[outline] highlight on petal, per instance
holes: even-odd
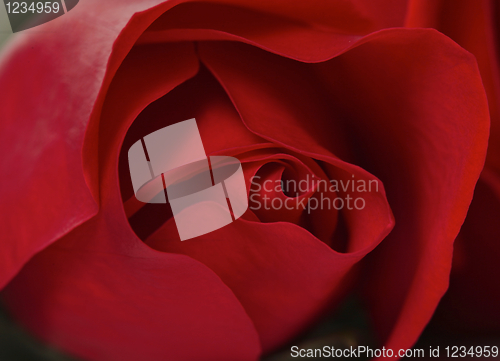
[[[8,308],[19,321],[43,340],[79,357],[94,360],[136,360],[144,357],[149,360],[162,360],[166,357],[181,360],[188,360],[204,358],[226,360],[256,360],[261,351],[254,325],[230,289],[207,267],[185,256],[157,252],[146,246],[131,230],[124,212],[118,184],[118,156],[125,133],[135,118],[146,106],[195,74],[199,69],[192,44],[173,44],[168,46],[146,46],[132,51],[118,70],[107,94],[99,124],[99,189],[101,209],[97,215],[33,258],[1,294]]]
[[[4,286],[34,254],[98,213],[97,147],[98,137],[95,126],[110,82],[118,67],[142,32],[159,16],[176,3],[157,0],[120,2],[87,0],[64,16],[35,28],[16,33],[2,52],[0,60],[0,95],[3,100],[0,110],[0,139],[5,156],[0,159],[0,168],[4,177],[0,194],[1,213],[5,215],[1,221],[0,238],[4,240],[0,262],[0,289]]]

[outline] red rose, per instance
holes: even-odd
[[[425,1],[420,0],[411,2],[408,10],[407,27],[433,27],[448,36],[473,54],[477,59],[483,82],[488,97],[491,120],[491,133],[485,167],[480,178],[465,222],[455,243],[453,265],[450,281],[450,288],[444,297],[436,314],[434,326],[449,331],[470,334],[500,331],[500,290],[498,286],[500,249],[498,220],[500,215],[500,86],[498,48],[499,7],[496,1]]]
[[[0,267],[2,298],[14,317],[40,338],[86,360],[252,360],[292,340],[355,288],[361,291],[371,314],[380,346],[397,350],[411,347],[430,318],[448,283],[453,242],[465,217],[485,157],[489,126],[487,102],[474,57],[448,38],[432,29],[380,29],[403,25],[405,7],[395,8],[393,2],[277,2],[251,1],[207,3],[108,1],[87,0],[64,16],[44,25],[44,31],[22,32],[0,61],[2,173],[2,247]],[[149,132],[192,117],[196,118],[207,154],[232,155],[243,163],[248,188],[258,181],[303,180],[309,175],[330,182],[359,181],[376,186],[376,191],[342,188],[322,193],[312,186],[297,196],[262,187],[261,194],[273,199],[300,198],[308,199],[363,197],[365,207],[334,209],[249,209],[243,218],[219,230],[181,243],[172,220],[157,208],[135,204],[126,162],[127,147]]]

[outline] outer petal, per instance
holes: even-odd
[[[434,31],[423,30],[409,31],[382,31],[373,43],[355,49],[332,65],[331,80],[336,80],[333,95],[343,106],[344,114],[352,120],[348,126],[353,138],[357,140],[359,164],[381,178],[388,191],[388,197],[396,219],[396,227],[367,265],[367,295],[381,340],[390,348],[406,348],[412,345],[430,318],[439,300],[447,288],[452,255],[452,245],[465,217],[479,173],[483,165],[487,143],[489,121],[487,105],[482,84],[474,58],[447,38]],[[354,104],[348,100],[354,97],[359,100]]]
[[[498,19],[495,15],[495,8],[498,12],[498,2],[488,0],[438,1],[412,0],[408,9],[407,27],[433,27],[451,38],[474,55],[477,59],[484,86],[487,93],[491,119],[491,130],[486,164],[475,192],[472,204],[463,227],[455,243],[453,267],[450,279],[450,287],[436,312],[433,324],[440,329],[445,327],[448,331],[468,333],[498,330],[500,326],[500,294],[497,282],[500,272],[498,261],[500,254],[498,216],[500,205],[499,191],[500,175],[500,83],[498,49]]]
[[[452,255],[452,245],[465,216],[478,175],[483,165],[489,128],[487,104],[475,60],[453,42],[435,31],[398,29],[383,31],[365,37],[344,54],[326,63],[311,65],[330,91],[332,112],[329,129],[325,111],[328,100],[315,97],[317,93],[308,80],[315,71],[309,68],[310,77],[304,77],[295,63],[237,46],[223,44],[202,48],[201,55],[203,60],[224,86],[249,129],[264,138],[271,138],[301,153],[327,154],[329,150],[346,157],[381,178],[388,191],[389,201],[394,210],[397,226],[381,247],[374,252],[366,274],[367,296],[379,334],[388,348],[406,348],[413,344],[428,321],[447,287]],[[350,139],[353,148],[351,154],[342,154],[345,148],[335,143],[327,143],[328,136]]]
[[[406,23],[407,27],[432,27],[449,37],[476,57],[483,82],[489,101],[489,105],[491,120],[491,128],[490,141],[486,163],[486,167],[500,174],[500,73],[498,51],[498,37],[494,13],[497,3],[489,0],[463,0],[459,1],[441,0],[436,1],[420,0],[410,0]]]
[[[120,147],[130,124],[147,105],[196,73],[198,65],[192,44],[185,43],[166,46],[143,46],[132,50],[118,71],[109,89],[99,125],[99,160],[100,210],[97,215],[33,258],[3,292],[2,296],[13,315],[40,338],[79,357],[92,360],[192,360],[196,359],[219,360],[256,360],[260,352],[259,341],[253,324],[231,290],[207,267],[186,256],[162,253],[148,247],[132,232],[124,212],[118,183],[118,159]]]
[[[118,66],[142,31],[157,17],[175,3],[168,3],[147,13],[135,16],[123,33],[119,35],[135,13],[159,4],[159,0],[152,0],[140,2],[126,1],[115,1],[83,1],[73,12],[34,29],[15,34],[0,60],[0,96],[2,103],[0,110],[0,141],[2,152],[0,167],[3,176],[0,192],[0,212],[2,216],[0,227],[0,237],[2,244],[0,255],[0,289],[6,284],[32,255],[97,213],[97,192],[95,172],[96,141],[95,134],[88,143],[91,149],[85,152],[82,163],[82,149],[87,126],[94,106],[98,115],[109,82]]]
[[[109,229],[109,224],[118,222],[100,218],[82,226],[33,258],[13,281],[4,289],[4,299],[13,315],[41,339],[85,360],[119,361],[158,360],[257,360],[259,353],[259,342],[253,325],[233,293],[207,267],[188,257],[147,250],[140,257],[106,253],[90,252],[64,247],[65,239],[86,244],[90,238],[96,241],[104,241],[108,238],[119,238],[121,242],[141,244],[146,248],[127,226],[125,217],[122,223],[123,233]]]
[[[497,332],[500,326],[500,311],[498,305],[500,298],[500,289],[498,285],[498,278],[500,274],[498,263],[500,256],[500,230],[498,226],[498,220],[500,216],[500,183],[495,175],[484,169],[475,191],[474,196],[466,219],[460,233],[455,242],[453,266],[450,279],[450,288],[443,298],[433,319],[433,324],[439,330],[444,329],[451,333],[462,333],[466,335],[477,334],[488,332]]]
[[[248,8],[267,13],[275,14],[308,23],[318,27],[325,27],[335,30],[340,33],[353,33],[364,34],[387,27],[394,27],[401,26],[404,20],[404,16],[407,4],[405,2],[394,0],[382,0],[375,2],[367,2],[363,0],[343,0],[333,1],[313,0],[306,2],[299,0],[285,0],[265,1],[243,0],[209,0],[209,2],[213,2],[238,6]]]

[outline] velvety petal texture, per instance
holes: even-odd
[[[282,1],[107,1],[87,0],[65,16],[44,25],[47,32],[22,32],[0,61],[0,91],[9,103],[0,109],[1,147],[11,155],[1,157],[0,168],[9,176],[0,193],[3,214],[0,283],[2,298],[14,317],[41,339],[86,360],[255,360],[296,338],[351,291],[358,290],[370,312],[378,343],[394,349],[412,347],[448,286],[453,242],[463,221],[485,158],[489,128],[488,106],[474,56],[435,30],[381,28],[403,26],[407,3],[399,1]],[[299,206],[276,210],[250,208],[241,218],[220,230],[181,243],[168,205],[141,204],[134,196],[127,164],[127,150],[135,141],[156,130],[195,116],[207,155],[231,155],[241,160],[249,197],[255,194],[285,201],[319,202],[323,197],[363,197],[364,207],[307,211]],[[374,191],[344,188],[322,191],[315,185],[297,193],[264,187],[266,181],[309,179],[348,181],[361,180],[376,187]]]
[[[260,348],[253,325],[234,295],[212,271],[198,262],[184,256],[157,252],[147,247],[132,231],[124,214],[118,184],[117,162],[121,142],[129,125],[144,107],[196,73],[198,65],[192,44],[183,44],[164,47],[146,46],[129,54],[116,75],[107,94],[99,128],[101,142],[99,149],[101,210],[98,215],[73,231],[33,259],[4,291],[4,298],[15,316],[41,338],[83,358],[95,360],[136,360],[144,357],[149,360],[161,360],[167,356],[180,360],[191,360],[201,356],[215,360],[256,359]],[[24,302],[19,302],[18,295],[23,295]]]
[[[96,178],[92,176],[96,168],[96,162],[86,162],[86,157],[94,160],[96,139],[88,141],[90,150],[82,155],[85,133],[94,108],[99,108],[110,80],[118,66],[142,31],[155,19],[155,11],[134,18],[129,27],[118,37],[134,13],[158,4],[160,1],[150,1],[137,4],[132,1],[121,2],[119,8],[110,2],[87,1],[79,6],[77,11],[43,25],[44,31],[30,30],[15,34],[0,58],[0,95],[3,100],[0,109],[0,131],[2,154],[0,166],[5,177],[2,182],[0,207],[3,215],[1,231],[2,247],[0,266],[0,287],[4,286],[31,256],[97,213],[98,209]],[[110,58],[114,46],[115,50]]]
[[[451,41],[435,31],[422,31],[387,30],[365,38],[344,54],[331,61],[311,66],[305,70],[286,60],[236,45],[211,45],[211,51],[200,49],[201,58],[219,79],[232,99],[244,122],[256,133],[292,147],[299,151],[311,151],[326,154],[322,144],[334,151],[339,145],[328,143],[338,137],[354,140],[351,156],[355,163],[379,176],[386,186],[396,221],[396,228],[375,253],[366,274],[367,296],[381,340],[391,347],[410,347],[425,326],[446,289],[452,254],[452,245],[465,216],[473,188],[483,164],[488,133],[488,113],[486,100],[474,59]],[[309,108],[311,104],[321,103],[317,90],[308,86],[316,71],[330,95],[337,115],[330,126],[328,112],[319,113],[320,106]]]
[[[208,266],[233,290],[257,328],[264,351],[271,351],[304,331],[320,314],[328,306],[337,303],[352,283],[345,279],[362,257],[378,245],[393,227],[393,218],[381,184],[380,191],[366,196],[367,207],[361,211],[355,210],[344,212],[349,233],[345,255],[327,246],[342,240],[339,235],[325,235],[321,240],[302,227],[308,225],[284,213],[283,209],[270,211],[268,217],[255,209],[253,217],[249,215],[220,230],[200,237],[192,242],[180,242],[173,217],[168,220],[152,234],[143,228],[149,226],[142,222],[137,227],[148,245],[163,252],[186,254]],[[265,167],[281,165],[286,168],[295,168],[297,173],[319,174],[324,173],[313,160],[304,159],[290,149],[278,148],[275,142],[267,142],[245,128],[226,93],[213,77],[205,71],[199,73],[196,77],[180,86],[148,109],[135,122],[133,132],[140,137],[163,123],[193,117],[197,119],[202,139],[210,139],[206,146],[207,152],[233,155],[242,161],[248,179],[258,176],[265,177]],[[351,174],[355,174],[357,179],[373,180],[379,184],[376,178],[357,167],[341,161],[331,155],[322,157],[324,161],[330,163],[325,170],[333,178],[351,178]],[[202,59],[208,63],[207,50],[199,45],[198,51]],[[131,196],[130,181],[125,178],[125,193]],[[324,234],[325,224],[319,224],[315,235]],[[144,208],[140,211],[134,210],[139,217],[142,211],[150,218],[155,217]],[[164,206],[152,207],[155,212],[166,212]],[[133,140],[123,146],[122,155],[126,159],[126,150]],[[330,215],[326,222],[336,222],[336,215]],[[195,105],[186,107],[185,98]],[[311,220],[315,220],[319,215],[311,214]],[[225,54],[227,59],[231,59],[230,54]],[[238,139],[231,136],[239,133]],[[130,221],[135,223],[134,214]],[[227,135],[223,137],[212,132]]]
[[[371,256],[367,266],[366,288],[368,300],[381,339],[385,339],[388,347],[410,346],[431,317],[435,307],[448,286],[448,273],[451,265],[453,242],[465,217],[473,193],[473,189],[483,165],[489,125],[486,99],[474,58],[447,38],[432,30],[400,32],[387,30],[384,35],[397,38],[404,37],[404,45],[393,47],[378,33],[377,46],[366,45],[346,54],[345,60],[332,73],[332,79],[341,80],[342,90],[334,93],[340,104],[346,104],[351,121],[348,126],[361,140],[358,144],[359,165],[380,177],[384,184],[396,221],[395,229]],[[356,97],[363,106],[355,107],[347,102],[347,97]],[[352,86],[362,79],[371,79],[363,88]],[[420,42],[419,36],[426,36],[426,41]],[[380,72],[381,65],[389,70]],[[340,74],[354,74],[348,78]]]
[[[461,232],[455,244],[453,267],[450,282],[450,287],[439,307],[433,325],[439,329],[445,328],[448,332],[470,334],[500,331],[500,295],[497,283],[499,273],[498,262],[500,255],[497,214],[500,206],[498,188],[500,180],[500,103],[499,44],[499,30],[500,20],[498,2],[489,0],[479,1],[436,1],[412,0],[409,5],[406,23],[407,27],[433,27],[448,36],[474,55],[477,59],[484,87],[487,93],[491,120],[491,131],[485,168],[478,183],[471,207]]]

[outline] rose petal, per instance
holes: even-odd
[[[464,0],[459,2],[443,0],[434,1],[422,0],[410,0],[405,26],[412,27],[432,27],[448,36],[464,48],[474,54],[478,62],[479,69],[482,76],[483,84],[488,96],[491,121],[489,148],[486,161],[486,168],[493,169],[500,175],[500,73],[497,47],[498,37],[496,33],[494,13],[495,3],[491,1]]]
[[[0,228],[2,243],[0,266],[0,289],[13,277],[31,256],[97,213],[98,207],[96,160],[96,134],[92,124],[88,130],[89,138],[82,158],[82,149],[90,116],[97,118],[110,80],[120,63],[141,33],[162,13],[175,4],[171,2],[133,17],[134,13],[160,4],[161,0],[150,0],[139,3],[132,1],[108,1],[88,0],[79,5],[77,10],[34,29],[15,34],[12,43],[3,52],[0,61],[0,96],[3,100],[0,109],[0,142],[3,155],[0,161],[1,174],[5,174],[0,192],[0,211],[3,216]]]
[[[368,32],[374,31],[386,27],[396,27],[403,24],[407,3],[395,0],[382,0],[375,3],[368,2],[361,0],[342,0],[329,2],[325,2],[321,0],[313,0],[306,2],[298,0],[257,1],[251,0],[241,0],[237,2],[233,0],[217,0],[216,3],[234,5],[306,22],[321,27],[327,27],[347,33],[362,29]]]
[[[500,183],[495,175],[488,171],[483,171],[481,178],[476,187],[471,205],[467,217],[455,242],[453,266],[450,278],[450,287],[441,302],[433,319],[433,324],[440,330],[444,329],[452,333],[462,332],[467,335],[477,333],[494,332],[498,331],[500,323],[500,311],[498,304],[500,297],[500,289],[497,282],[499,273],[498,262],[500,255],[498,219],[500,215]]]
[[[138,44],[159,43],[181,41],[218,40],[234,40],[254,45],[271,52],[284,56],[307,62],[316,62],[331,58],[360,37],[359,30],[353,34],[349,32],[347,34],[332,30],[314,27],[310,24],[302,21],[294,20],[281,16],[264,13],[253,10],[220,4],[204,3],[185,3],[175,7],[160,17],[138,40]],[[255,24],[259,24],[257,30]]]
[[[336,55],[363,35],[387,27],[403,26],[406,1],[377,1],[376,7],[371,2],[361,1],[309,2],[297,1],[277,2],[241,1],[237,3],[233,1],[208,2],[204,3],[198,2],[180,4],[164,14],[142,35],[138,42],[143,43],[190,40],[235,40],[251,44],[280,55],[307,62],[323,61]]]
[[[120,220],[113,214],[105,213],[79,227],[67,236],[34,257],[2,292],[3,298],[13,316],[42,340],[85,360],[163,360],[167,359],[180,360],[210,359],[219,360],[258,360],[260,346],[253,324],[232,292],[208,268],[186,256],[162,253],[147,248],[128,227],[125,217]],[[133,255],[82,250],[74,247],[66,248],[64,243],[108,242],[108,238],[143,248],[141,253],[136,249]]]
[[[486,164],[476,188],[469,212],[460,233],[455,242],[453,265],[450,281],[450,287],[440,304],[433,319],[433,325],[450,331],[468,333],[498,329],[500,322],[499,308],[500,296],[496,283],[498,271],[498,255],[500,249],[494,245],[498,243],[498,225],[495,216],[498,212],[499,205],[500,143],[500,81],[497,49],[498,37],[494,13],[496,4],[492,1],[462,1],[458,2],[442,1],[431,2],[419,0],[412,0],[409,7],[406,25],[412,27],[433,27],[451,38],[474,55],[477,59],[483,82],[488,98],[491,122],[490,136]]]
[[[255,0],[241,0],[236,3],[234,0],[217,0],[218,3],[225,4],[232,4],[268,13],[280,15],[310,23],[319,26],[328,27],[346,32],[353,31],[353,29],[363,29],[368,32],[373,31],[387,27],[394,27],[399,26],[404,20],[405,12],[407,4],[403,2],[395,0],[379,0],[372,2],[368,2],[361,0],[343,0],[327,2],[319,0],[314,0],[306,2],[298,0],[254,1]]]
[[[199,51],[202,60],[224,86],[246,125],[258,135],[299,152],[318,158],[334,153],[359,165],[381,178],[390,193],[389,201],[394,208],[398,226],[374,255],[366,276],[369,286],[368,297],[380,337],[387,347],[408,348],[413,344],[432,314],[440,298],[446,290],[451,261],[452,245],[465,216],[475,183],[483,164],[488,134],[488,112],[484,92],[474,59],[449,39],[433,30],[383,30],[364,38],[342,55],[328,62],[309,66],[267,54],[244,45],[222,43],[200,44]],[[330,99],[321,94],[320,80],[331,93]],[[353,147],[349,153],[341,138],[349,139]]]
[[[128,149],[139,139],[152,132],[174,123],[188,119],[195,118],[203,141],[205,151],[208,156],[218,154],[223,149],[223,155],[236,155],[240,152],[261,148],[267,144],[263,139],[250,132],[242,123],[237,113],[221,87],[205,69],[201,69],[196,76],[178,87],[165,96],[150,104],[136,119],[128,131],[123,143],[120,158],[120,168],[121,190],[127,213],[134,231],[144,240],[171,216],[169,207],[165,204],[146,204],[136,200],[130,179],[130,173],[128,163]],[[169,46],[164,44],[155,44],[159,48]],[[144,45],[136,47],[140,50]]]
[[[281,222],[264,224],[239,220],[219,230],[185,242],[173,241],[171,235],[177,233],[174,221],[170,220],[147,240],[161,251],[185,254],[204,263],[217,273],[221,278],[233,291],[243,305],[258,331],[264,352],[271,350],[286,342],[301,332],[317,318],[326,306],[332,306],[346,291],[345,277],[355,264],[383,238],[390,228],[373,239],[371,246],[349,254],[341,254],[334,251],[307,231],[293,224]]]
[[[348,253],[342,254],[334,251],[306,230],[293,224],[283,222],[263,224],[241,220],[209,234],[184,242],[176,241],[177,233],[173,219],[168,220],[159,230],[147,239],[147,243],[159,250],[185,254],[197,259],[214,270],[235,293],[257,328],[264,350],[268,351],[282,344],[305,329],[332,300],[338,301],[344,294],[347,283],[346,276],[360,259],[374,248],[387,234],[393,226],[393,219],[381,186],[380,192],[366,195],[366,208],[361,211],[344,211],[349,234]],[[351,177],[351,173],[362,179],[375,179],[368,173],[325,152],[321,157],[325,163],[334,164],[337,171],[329,170],[337,179]],[[215,48],[209,62],[208,45],[199,44],[198,49],[202,58],[211,68],[215,67],[215,58],[222,62],[231,62],[235,59],[222,48]],[[240,61],[241,69],[256,81],[260,78],[265,82],[267,73],[277,70],[272,66],[267,70],[262,67],[258,75],[248,69],[246,58],[248,54],[242,52],[235,64]],[[272,104],[275,108],[262,106],[261,99],[255,99],[255,112],[266,109],[270,113],[282,110],[282,105]],[[253,83],[236,76],[232,79],[249,91],[247,95],[255,94],[246,86]],[[198,117],[200,124],[207,123],[205,119],[212,117],[207,111]],[[173,92],[165,97],[172,97],[171,104],[178,104],[180,98]],[[293,128],[293,121],[284,122],[287,135]],[[177,111],[174,106],[169,108],[175,115]],[[301,87],[295,87],[300,96]],[[228,71],[234,67],[223,66]],[[264,116],[261,121],[270,122]],[[255,64],[258,69],[263,64]],[[262,96],[270,95],[264,92]]]
[[[356,48],[333,60],[322,71],[338,104],[342,104],[341,111],[349,122],[346,127],[349,139],[356,140],[358,164],[379,177],[384,183],[396,221],[395,229],[374,253],[366,267],[367,303],[371,307],[380,340],[393,349],[411,347],[433,313],[438,302],[447,288],[454,240],[464,220],[478,175],[482,168],[487,144],[489,121],[487,103],[475,59],[449,39],[432,30],[387,30],[371,36],[372,41]]]
[[[32,259],[1,294],[7,306],[17,319],[43,340],[79,357],[92,360],[135,360],[143,358],[150,360],[163,360],[167,357],[178,360],[188,360],[205,358],[223,360],[256,360],[261,350],[254,326],[235,296],[206,266],[184,256],[161,253],[150,249],[133,233],[123,210],[118,178],[118,158],[121,144],[131,123],[146,106],[198,72],[198,62],[192,44],[184,43],[165,46],[143,46],[132,50],[118,70],[107,94],[99,125],[99,162],[100,208],[99,213]]]

